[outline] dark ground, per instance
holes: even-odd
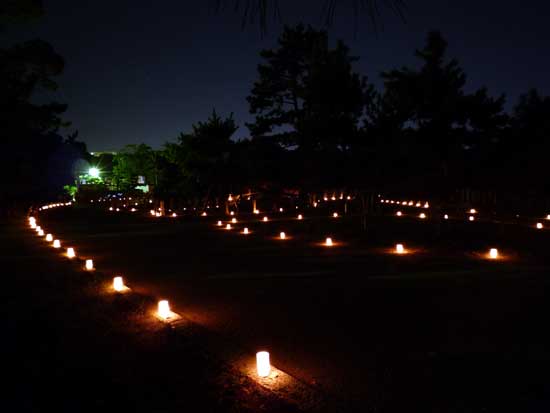
[[[545,412],[550,410],[549,348],[548,253],[550,233],[518,225],[448,222],[435,242],[431,223],[405,218],[376,218],[364,234],[357,233],[354,220],[286,220],[245,224],[254,232],[247,237],[213,227],[216,218],[155,219],[83,209],[52,210],[39,218],[40,224],[82,255],[92,257],[100,270],[124,275],[130,285],[138,285],[158,296],[169,298],[177,310],[193,320],[253,351],[262,346],[270,350],[275,365],[327,394],[335,395],[347,411],[498,412],[504,411]],[[153,323],[143,332],[128,318],[122,331],[105,320],[96,320],[98,314],[114,311],[104,296],[98,304],[94,293],[63,295],[79,277],[61,276],[63,288],[55,285],[47,273],[62,274],[67,264],[46,258],[48,254],[37,254],[34,240],[22,243],[30,251],[23,254],[13,247],[22,242],[13,232],[2,244],[8,243],[4,260],[16,269],[7,279],[17,275],[15,285],[5,291],[23,291],[38,295],[39,288],[20,281],[36,279],[49,294],[35,299],[26,320],[10,320],[23,342],[16,350],[28,376],[34,377],[32,365],[44,365],[25,392],[33,400],[42,400],[41,384],[51,369],[61,376],[57,392],[46,391],[43,397],[51,401],[81,399],[78,383],[97,396],[91,406],[100,407],[105,395],[122,390],[121,403],[156,411],[142,400],[178,406],[177,390],[158,398],[161,388],[151,398],[136,389],[148,388],[150,381],[142,371],[143,362],[158,373],[176,377],[177,388],[189,389],[194,401],[205,400],[204,412],[244,401],[238,385],[226,399],[215,380],[194,379],[225,369],[203,363],[201,358],[191,357],[191,367],[179,369],[165,358],[167,369],[155,363],[165,345],[166,332]],[[185,345],[202,354],[196,339],[176,339],[169,360],[187,361]],[[484,260],[475,254],[497,246],[508,258],[497,262]],[[398,256],[385,252],[398,241],[416,249],[414,255]],[[328,236],[347,243],[329,250],[314,244]],[[124,349],[125,367],[114,368],[112,349]],[[61,354],[69,345],[83,349],[67,361]],[[293,238],[283,242],[270,238],[283,230]],[[97,367],[90,375],[83,373],[82,359]],[[64,336],[79,329],[77,343],[67,343]],[[127,341],[139,343],[136,356],[127,351]],[[17,294],[7,307],[12,309],[23,295]],[[83,327],[82,315],[92,319]],[[66,377],[75,369],[75,381]]]

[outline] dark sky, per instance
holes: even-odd
[[[54,98],[70,105],[66,117],[80,133],[80,139],[86,142],[90,151],[116,150],[129,143],[146,143],[158,149],[165,141],[174,140],[180,131],[189,131],[192,123],[205,119],[214,107],[222,116],[233,112],[240,127],[235,137],[241,138],[249,135],[244,122],[250,120],[246,97],[256,76],[259,49],[272,47],[282,27],[271,19],[267,37],[261,38],[256,24],[241,30],[239,14],[230,9],[220,14],[212,13],[213,0],[163,0],[155,1],[105,0],[85,1],[63,0],[45,0],[46,16],[41,22],[27,27],[19,37],[39,37],[49,41],[66,60],[65,73],[59,78],[60,90]],[[379,71],[402,65],[415,65],[414,49],[423,46],[427,30],[440,29],[449,43],[449,54],[458,59],[468,75],[468,89],[487,86],[491,94],[505,93],[508,97],[507,108],[511,107],[519,95],[534,86],[544,94],[550,94],[550,25],[548,21],[550,6],[547,2],[528,0],[517,2],[482,0],[443,1],[439,0],[407,0],[406,24],[385,9],[381,18],[384,28],[375,34],[369,28],[369,21],[364,17],[355,36],[350,1],[343,0],[330,33],[331,39],[342,38],[360,59],[355,70],[367,75],[379,87]],[[283,21],[290,24],[300,21],[320,26],[322,0],[280,0]]]

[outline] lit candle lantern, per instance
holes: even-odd
[[[283,208],[279,208],[279,212],[283,212]]]
[[[402,215],[401,211],[397,211],[396,214],[398,216],[402,216]]]
[[[29,223],[34,222],[37,220],[35,218],[31,216],[31,217],[28,218]]]
[[[91,259],[87,259],[85,262],[85,269],[89,271],[93,270],[94,269],[93,260]]]
[[[61,247],[60,241],[57,239],[53,241],[53,247],[56,248],[56,249]]]
[[[233,224],[237,223],[237,219],[236,218],[232,218],[232,223],[235,223]]]
[[[351,197],[349,196],[347,196],[347,200],[351,200]]]
[[[30,225],[30,226],[32,229],[36,229],[36,223],[35,222],[31,222]]]
[[[550,214],[545,217],[547,218],[545,219],[550,220]]]
[[[333,215],[334,218],[337,218],[338,217],[338,213],[336,212],[334,212]]]
[[[429,204],[427,201],[424,205],[424,208],[429,208]]]
[[[51,242],[53,241],[53,237],[52,234],[47,234],[46,236],[46,240],[47,242]]]
[[[414,202],[413,204],[413,201],[409,201],[408,205],[411,206],[413,206]]]
[[[117,276],[113,278],[113,289],[118,292],[120,292],[124,290],[125,288],[122,277],[118,276]]]
[[[229,224],[227,224],[225,228],[226,230],[230,230],[231,229],[231,225]]]
[[[160,318],[166,319],[170,317],[171,313],[171,312],[168,300],[160,300],[158,303],[158,314]]]
[[[286,239],[286,235],[285,232],[280,232],[280,239],[284,239],[282,240]]]
[[[302,220],[303,218],[302,214],[299,214],[297,218],[298,220]]]
[[[333,246],[333,242],[331,238],[329,237],[327,237],[325,241],[325,245],[328,246]]]
[[[219,220],[218,219],[217,226],[222,226],[222,222],[223,221]]]
[[[67,249],[67,257],[69,258],[73,258],[75,257],[75,253],[74,248],[70,247],[68,248]]]
[[[328,201],[328,198],[326,197],[322,198],[325,200],[323,201]]]
[[[205,216],[207,216],[207,214],[208,213],[204,212],[200,215]]]
[[[246,226],[243,230],[243,234],[249,234],[249,231],[247,227]]]
[[[446,220],[448,219],[448,215],[446,213],[444,216],[445,221]]]
[[[255,214],[259,214],[261,212],[257,209],[256,209],[252,212]]]
[[[266,377],[270,375],[271,369],[269,352],[263,351],[261,351],[256,354],[256,356],[257,372],[259,377]]]
[[[418,216],[422,219],[425,219],[426,217],[427,216],[423,213],[422,213]]]
[[[473,214],[477,213],[476,209],[472,208],[469,212],[472,214]]]
[[[233,216],[234,215],[234,211],[230,211],[230,215]]]
[[[543,227],[542,222],[541,224],[540,222],[536,224],[536,228],[538,229],[542,229]]]
[[[268,221],[268,217],[266,216],[264,216],[263,219],[264,222],[267,222]]]
[[[335,201],[337,199],[333,196],[332,195],[331,200]]]
[[[495,248],[491,248],[489,252],[489,257],[492,259],[497,259],[498,257],[498,250]]]
[[[313,205],[316,209],[317,206],[317,202],[314,202]],[[550,219],[550,218],[549,217],[549,219]]]
[[[38,231],[38,235],[42,237],[43,235],[44,237],[44,232],[45,231],[42,230]]]
[[[119,212],[121,210],[118,208],[116,208],[116,212]]]
[[[402,244],[397,244],[396,247],[395,251],[399,254],[403,254],[404,252],[404,248]]]
[[[420,207],[421,205],[419,201],[417,204],[416,202],[416,207]]]
[[[474,216],[469,216],[469,221],[474,221],[475,217],[474,219]]]

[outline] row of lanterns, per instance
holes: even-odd
[[[269,352],[265,351],[259,351],[256,355],[256,369],[259,377],[268,377],[271,372],[271,368]],[[168,300],[158,300],[156,316],[164,322],[169,322],[181,317],[178,314],[172,311]],[[36,218],[32,216],[28,218],[29,227],[37,232],[38,236],[45,237],[45,241],[51,244],[54,249],[61,249],[61,243],[59,239],[55,239],[51,233],[45,234],[44,230],[37,224]],[[112,283],[112,287],[114,291],[121,293],[130,291],[129,287],[125,286],[122,276],[115,276]],[[95,267],[92,259],[86,259],[84,267],[86,271],[94,271]],[[74,247],[68,247],[65,254],[69,259],[73,259],[77,256]],[[281,231],[281,238],[285,239],[285,233]]]

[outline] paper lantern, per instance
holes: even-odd
[[[445,221],[446,220],[448,219],[448,215],[446,213],[444,216]]]
[[[297,218],[298,220],[302,220],[303,218],[302,214],[299,214]]]
[[[236,222],[237,224],[237,219],[236,218],[232,218],[231,222],[235,224]]]
[[[545,217],[547,218],[545,219],[550,220],[550,214]]]
[[[426,215],[423,213],[422,212],[419,216],[419,218],[424,219],[426,218]]]
[[[267,222],[268,221],[268,217],[266,216],[264,216],[263,219],[264,222]]]
[[[333,246],[333,242],[331,238],[329,237],[327,237],[325,241],[325,246]]]
[[[252,212],[255,214],[259,214],[261,212],[257,209],[256,209]]]
[[[207,214],[208,213],[204,212],[200,215],[205,216],[207,216]]]
[[[46,240],[47,242],[51,242],[53,241],[53,237],[52,234],[47,234],[46,236]]]
[[[35,222],[31,222],[30,225],[30,226],[32,229],[36,229],[36,223]]]
[[[401,211],[397,211],[396,214],[398,216],[402,216],[402,215]]]
[[[113,289],[118,292],[120,292],[124,290],[125,288],[122,277],[118,276],[117,276],[113,278]]]
[[[495,248],[491,248],[489,252],[489,257],[492,259],[497,259],[498,257],[498,250]]]
[[[280,232],[280,239],[284,240],[285,238],[286,240],[286,236],[285,232]]]
[[[231,225],[229,224],[227,224],[225,228],[226,230],[230,230],[231,229]]]
[[[230,215],[233,216],[234,215],[234,211],[230,211]]]
[[[44,237],[44,232],[45,231],[42,230],[38,231],[38,235],[42,237],[43,235]]]
[[[474,221],[475,217],[474,219],[474,216],[469,216],[468,220],[469,218],[469,221]]]
[[[404,248],[402,244],[396,244],[395,252],[398,254],[403,254],[405,252]]]
[[[468,211],[472,214],[473,214],[477,213],[476,209],[472,208]]]
[[[31,217],[28,218],[29,223],[35,222],[36,220],[35,218],[31,216]]]
[[[67,257],[69,258],[73,258],[75,257],[75,253],[74,248],[70,247],[68,248],[67,249]]]
[[[424,205],[424,208],[429,208],[429,204],[427,201]]]
[[[93,260],[91,259],[87,259],[85,262],[85,269],[89,271],[93,270],[94,269]]]
[[[351,200],[351,197],[349,196],[347,196],[347,200]]]
[[[223,221],[219,220],[218,219],[217,226],[222,226],[222,222]]]
[[[170,317],[171,316],[171,312],[169,304],[170,303],[166,300],[160,300],[158,303],[158,314],[160,318],[166,319]]]
[[[542,229],[543,227],[542,222],[541,224],[540,222],[536,224],[536,228],[538,229]]]
[[[279,212],[283,212],[283,208],[279,208]]]
[[[256,356],[257,372],[259,377],[268,377],[271,371],[270,358],[269,352],[265,351],[259,351],[261,352],[257,352]]]
[[[53,247],[56,248],[56,249],[61,247],[60,241],[57,239],[56,238],[53,242]]]
[[[249,231],[247,227],[246,226],[243,230],[243,234],[249,234]]]

